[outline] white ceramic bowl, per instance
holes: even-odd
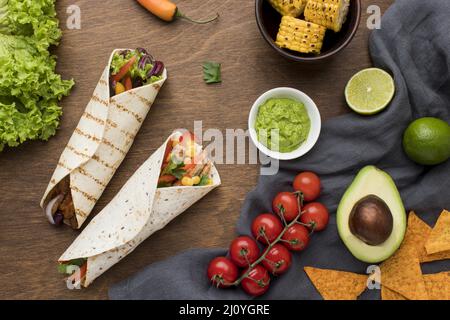
[[[251,109],[248,122],[250,135],[252,141],[259,150],[266,155],[272,158],[282,160],[290,160],[298,158],[304,155],[312,149],[316,143],[320,135],[321,129],[321,118],[320,113],[316,105],[311,98],[304,93],[296,89],[285,87],[280,87],[267,91],[256,100]],[[308,113],[311,123],[311,128],[307,140],[294,151],[287,153],[276,152],[269,149],[258,141],[255,125],[260,106],[262,105],[271,98],[289,98],[303,103]]]

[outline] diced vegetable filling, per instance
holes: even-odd
[[[117,95],[135,88],[154,83],[162,79],[162,75],[164,70],[164,64],[160,61],[156,61],[144,48],[139,48],[135,50],[124,50],[120,52],[116,52],[113,57],[110,68],[110,80],[111,96]]]
[[[75,209],[70,188],[70,176],[67,176],[59,182],[53,189],[49,194],[48,198],[45,204],[45,212],[49,222],[53,224],[58,226],[64,223],[68,224],[75,228],[79,227],[78,226],[78,222],[75,213]]]
[[[87,272],[87,263],[88,259],[86,258],[78,258],[80,259],[76,259],[61,263],[58,266],[58,272],[69,276],[67,280],[73,283],[81,282],[85,279]]]
[[[188,132],[184,134],[176,134],[167,145],[158,185],[159,188],[178,186],[204,186],[212,184],[211,171],[212,165],[211,161],[207,159],[206,151],[202,150],[202,147],[196,143],[192,134]]]

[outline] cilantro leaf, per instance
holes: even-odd
[[[178,180],[181,180],[186,173],[186,171],[182,168],[186,165],[182,162],[179,163],[172,158],[174,157],[172,157],[167,165],[163,170],[161,175],[171,175],[175,176]]]
[[[222,82],[221,77],[221,65],[220,63],[212,62],[204,62],[203,65],[204,80],[207,84],[218,83]]]
[[[164,169],[161,175],[165,175],[172,174],[172,171],[178,168],[178,164],[173,161],[172,162],[172,158]]]
[[[178,168],[174,170],[170,173],[174,176],[179,180],[181,180],[186,173],[186,170],[180,169],[182,168]]]

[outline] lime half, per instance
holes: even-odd
[[[381,69],[375,68],[370,68],[368,69],[364,69],[353,76],[348,83],[345,90],[345,97],[350,108],[359,114],[367,115],[371,115],[379,112],[386,108],[391,101],[395,93],[395,86],[394,81],[390,74]]]

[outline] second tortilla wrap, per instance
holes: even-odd
[[[58,262],[66,262],[78,259],[87,259],[86,277],[80,282],[85,288],[99,276],[130,253],[143,241],[155,232],[161,229],[196,202],[221,184],[221,180],[216,168],[212,164],[211,173],[212,185],[197,187],[179,187],[157,188],[161,168],[167,144],[172,136],[134,173],[112,201],[98,214],[60,258]]]
[[[87,218],[129,150],[160,89],[168,77],[165,69],[161,80],[151,84],[136,88],[110,98],[109,78],[111,62],[115,53],[123,51],[128,49],[118,49],[113,52],[107,66],[104,70],[90,101],[68,144],[62,154],[46,191],[41,201],[41,207],[45,210],[46,206],[59,192],[58,187],[70,189],[76,218],[72,220],[71,226],[75,229],[79,229]]]

